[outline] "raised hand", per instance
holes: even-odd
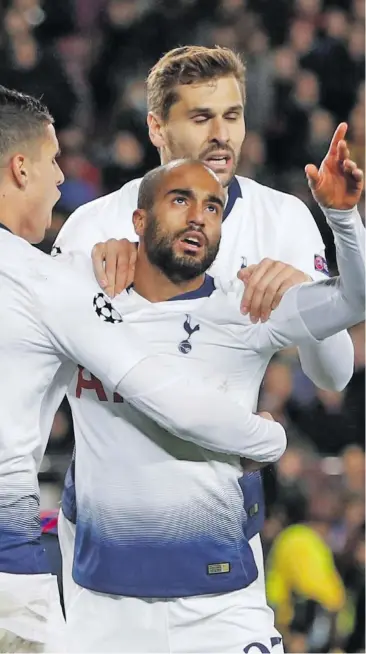
[[[322,206],[340,210],[347,210],[353,208],[359,201],[363,188],[363,173],[354,161],[350,159],[350,153],[345,138],[348,127],[346,123],[341,123],[337,128],[333,136],[329,149],[318,170],[315,165],[309,164],[305,167],[305,171],[311,191],[316,201]]]

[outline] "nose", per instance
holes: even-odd
[[[187,223],[191,226],[198,226],[202,227],[204,224],[204,209],[203,205],[198,202],[194,202],[190,208],[187,215]]]
[[[62,185],[65,180],[64,174],[63,173],[59,165],[57,163],[57,177],[56,182],[57,186]]]
[[[211,123],[210,141],[216,141],[220,145],[225,146],[228,142],[230,137],[229,132],[228,126],[226,122],[223,117],[217,116]]]

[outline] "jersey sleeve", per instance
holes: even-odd
[[[38,275],[38,282],[34,290],[34,302],[41,322],[54,351],[63,357],[83,366],[99,378],[108,389],[118,392],[128,403],[177,437],[190,441],[210,450],[249,458],[261,462],[271,462],[277,460],[284,452],[286,445],[286,437],[282,426],[253,414],[245,407],[231,401],[224,392],[212,386],[209,380],[181,375],[176,357],[167,355],[152,356],[123,318],[114,308],[108,297],[101,293],[92,277],[90,260],[83,258],[84,268],[79,266],[77,272],[62,259],[48,260],[48,274]],[[89,265],[89,275],[85,269],[85,265]]]
[[[286,232],[282,231],[280,242],[281,253],[279,258],[287,262],[306,273],[315,281],[326,279],[329,275],[324,246],[319,230],[311,213],[305,204],[296,197],[288,195],[284,204],[284,225]],[[354,362],[354,354],[352,341],[347,331],[342,331],[318,343],[312,341],[302,342],[298,350],[301,366],[304,372],[315,385],[320,388],[339,391],[344,389],[353,374]]]
[[[286,292],[278,308],[273,312],[269,321],[260,326],[263,347],[270,343],[276,349],[293,345],[299,345],[303,342],[320,341],[364,320],[365,310],[365,284],[364,280],[365,262],[365,231],[358,210],[347,211],[324,210],[328,223],[332,229],[335,241],[337,261],[340,277],[295,286]]]
[[[38,312],[39,319],[52,349],[62,357],[81,365],[98,377],[110,390],[115,390],[127,372],[140,362],[145,356],[143,345],[138,343],[127,324],[123,323],[122,316],[115,310],[107,296],[101,291],[93,277],[91,260],[83,255],[72,254],[54,259],[48,258],[46,271],[38,266],[35,272],[35,283],[33,287],[34,305]]]
[[[294,196],[288,195],[283,207],[284,216],[283,225],[280,236],[280,259],[309,275],[315,281],[320,280],[329,275],[325,254],[325,247],[320,232],[312,215],[306,204]]]

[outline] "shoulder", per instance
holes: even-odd
[[[246,317],[241,314],[240,309],[240,304],[244,289],[244,283],[236,277],[231,277],[219,276],[214,278],[214,282],[216,290],[209,299],[211,300],[211,307],[219,311],[223,319],[227,319],[229,317],[235,324],[239,320],[240,324],[246,321]]]
[[[37,267],[38,262],[43,259],[47,259],[48,256],[22,238],[6,232],[0,234],[0,272],[3,274],[10,274],[12,279],[26,279],[28,274]]]
[[[52,258],[22,239],[12,235],[5,239],[0,235],[0,276],[2,279],[2,296],[10,295],[17,298],[17,302],[27,302],[31,307],[35,299],[45,283],[52,277],[52,268],[49,267],[52,262]]]
[[[277,212],[285,218],[288,212],[297,211],[304,211],[309,212],[309,210],[303,201],[291,194],[280,191],[262,184],[253,180],[240,176],[236,176],[241,189],[243,198],[249,194],[255,198],[258,202],[268,204],[271,208],[272,212]]]
[[[98,242],[114,238],[126,238],[132,241],[136,240],[132,219],[133,212],[137,205],[137,201],[140,179],[136,179],[126,184],[122,188],[115,192],[97,199],[78,208],[67,220],[61,229],[55,243],[53,254],[70,251],[81,251],[89,256],[94,245]]]
[[[225,296],[236,295],[242,292],[244,287],[243,282],[236,277],[226,277],[221,275],[214,277],[214,282],[216,290],[216,294],[225,295]]]
[[[311,242],[312,248],[315,244],[318,249],[322,247],[322,242],[318,228],[313,216],[307,205],[300,199],[294,195],[279,191],[249,179],[237,177],[242,191],[243,203],[247,202],[247,208],[253,215],[254,220],[260,223],[264,237],[276,238],[281,248],[287,248],[303,239],[305,246]]]
[[[106,219],[115,217],[121,212],[137,207],[137,197],[141,179],[135,179],[126,184],[118,190],[110,194],[103,196],[81,206],[72,214],[68,220],[94,220],[104,222]]]

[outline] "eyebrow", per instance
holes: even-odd
[[[176,189],[170,189],[165,195],[165,197],[172,195],[181,195],[186,198],[190,199],[194,198],[194,193],[189,189],[174,188]],[[217,204],[223,209],[224,207],[224,203],[222,199],[218,196],[214,194],[210,194],[206,199],[206,201]]]
[[[200,114],[211,114],[213,113],[211,108],[207,107],[195,107],[188,111],[189,115]],[[242,104],[238,104],[230,107],[225,110],[224,114],[235,112],[243,112],[244,108]]]
[[[222,199],[218,196],[213,194],[210,194],[207,199],[209,202],[218,204],[223,210],[224,207],[224,203]]]

